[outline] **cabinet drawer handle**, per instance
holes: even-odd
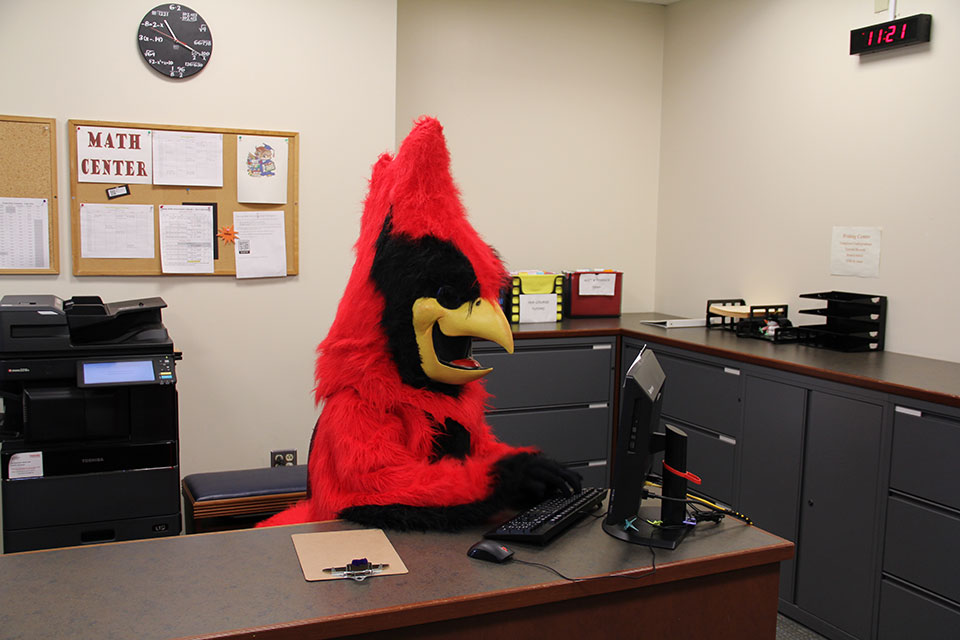
[[[915,417],[922,417],[922,412],[918,410],[900,406],[896,406],[895,409],[896,412]]]
[[[740,376],[740,370],[738,369],[733,368],[729,367],[724,367],[724,372],[728,374]]]

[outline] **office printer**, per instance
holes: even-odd
[[[179,491],[178,422],[175,363],[179,358],[160,316],[166,302],[157,297],[104,304],[98,296],[74,297],[66,301],[51,295],[7,295],[0,299],[0,474],[4,552],[8,552],[179,534],[181,526]]]

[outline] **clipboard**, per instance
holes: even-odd
[[[329,569],[346,567],[357,559],[364,559],[373,565],[382,565],[383,568],[368,576],[378,576],[395,575],[408,573],[407,569],[385,534],[380,528],[296,534],[291,535],[301,566],[306,581],[334,580],[352,577]]]

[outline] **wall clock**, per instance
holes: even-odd
[[[148,12],[140,22],[138,32],[138,45],[143,58],[155,71],[169,78],[176,79],[187,78],[199,72],[207,65],[212,54],[213,44],[211,32],[205,20],[196,12],[183,4],[161,4]]]

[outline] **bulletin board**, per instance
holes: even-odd
[[[59,253],[56,136],[56,119],[50,118],[0,115],[0,197],[46,199],[47,209],[48,266],[44,268],[0,268],[0,274],[59,274]]]
[[[298,271],[298,235],[299,134],[292,132],[78,120],[68,120],[71,181],[71,235],[74,276],[102,275],[140,276],[167,275],[162,269],[159,225],[160,205],[210,204],[214,206],[215,221],[211,230],[215,249],[212,273],[190,275],[236,276],[235,244],[217,235],[218,231],[234,227],[234,212],[255,211],[283,211],[286,258],[286,275],[296,275]],[[221,134],[223,175],[222,186],[178,186],[151,184],[129,184],[119,177],[116,183],[81,182],[78,158],[78,127],[95,127],[152,131],[188,132]],[[81,204],[109,204],[154,205],[154,258],[84,257],[81,218]],[[238,141],[257,137],[286,138],[288,143],[286,202],[274,204],[242,203],[238,201]],[[130,192],[118,196],[117,190]]]

